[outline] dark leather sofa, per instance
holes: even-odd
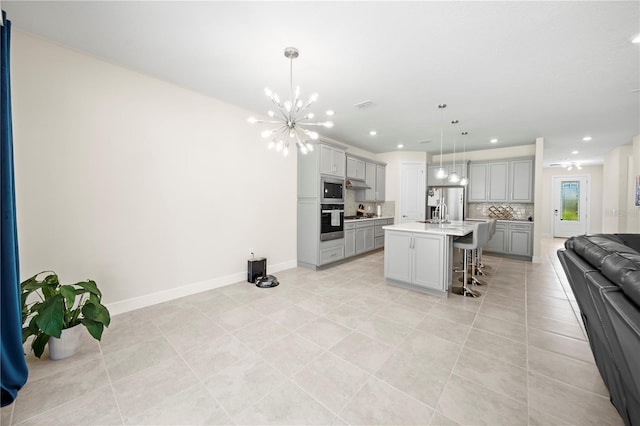
[[[627,425],[640,425],[640,234],[598,234],[572,237],[565,242],[565,249],[558,250],[558,255],[580,309],[582,318],[597,367],[610,393],[612,402]]]

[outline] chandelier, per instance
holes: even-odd
[[[284,56],[290,60],[290,95],[288,100],[282,101],[277,94],[266,88],[265,93],[275,107],[275,111],[269,109],[268,114],[271,120],[260,120],[253,117],[248,118],[251,124],[259,123],[276,124],[275,128],[271,130],[265,130],[261,133],[262,137],[271,139],[268,145],[269,150],[275,148],[277,152],[282,152],[284,156],[288,155],[290,142],[295,142],[302,154],[313,151],[313,146],[309,139],[317,140],[319,136],[317,132],[309,130],[301,126],[322,126],[326,128],[334,127],[332,121],[319,122],[308,122],[315,116],[306,110],[319,98],[317,93],[312,94],[305,104],[300,98],[300,88],[293,89],[293,81],[292,76],[293,60],[299,56],[299,51],[293,47],[289,47],[284,50]]]

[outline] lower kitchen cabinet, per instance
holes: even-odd
[[[337,261],[343,259],[345,250],[344,244],[342,240],[338,239],[337,240],[325,241],[320,243],[319,252],[319,264],[321,265]]]
[[[449,264],[443,258],[445,251],[445,236],[418,233],[387,231],[385,235],[385,277],[394,280],[420,287],[424,289],[445,292],[447,288],[443,288],[444,276],[443,265]]]
[[[493,237],[486,246],[485,251],[495,253],[511,255],[522,257],[532,257],[533,253],[533,223],[513,222],[498,222],[496,225],[496,232]]]
[[[384,247],[385,233],[382,226],[394,224],[394,218],[380,218],[382,219],[362,220],[351,222],[345,222],[344,227],[344,258],[351,257],[372,250]]]
[[[345,258],[353,256],[356,254],[355,233],[355,223],[344,223],[344,239],[345,247],[344,252]]]
[[[365,222],[356,223],[355,242],[355,249],[357,255],[374,249],[374,235],[375,227],[373,221],[367,221]]]

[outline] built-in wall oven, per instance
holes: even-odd
[[[321,179],[321,203],[344,203],[344,179],[333,178],[322,176]]]
[[[320,241],[326,241],[344,238],[344,204],[321,204],[320,225]]]

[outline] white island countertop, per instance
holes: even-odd
[[[451,221],[450,223],[440,224],[417,222],[410,222],[392,225],[383,226],[383,230],[396,231],[444,235],[455,236],[464,236],[474,231],[474,225],[478,222],[470,221]]]

